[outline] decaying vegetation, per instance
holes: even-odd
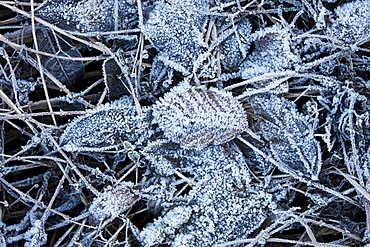
[[[44,246],[291,246],[370,246],[370,94],[370,0],[250,0],[31,0],[0,2],[0,246]]]

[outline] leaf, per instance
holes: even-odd
[[[137,12],[136,6],[133,1],[127,0],[119,0],[117,6],[115,6],[115,0],[54,0],[52,1],[48,1],[39,7],[36,14],[43,19],[64,29],[74,31],[78,30],[79,32],[113,31],[117,29],[124,29],[130,27],[137,18],[136,14]]]
[[[120,182],[122,183],[114,187],[109,186],[97,197],[93,201],[91,205],[88,210],[89,214],[89,220],[91,224],[96,225],[105,221],[111,221],[125,211],[135,204],[135,202],[139,199],[139,195],[133,191],[134,184],[129,182]]]
[[[83,151],[100,152],[105,150],[117,148],[123,145],[124,141],[132,142],[136,146],[140,146],[147,142],[149,137],[152,133],[149,127],[150,123],[150,113],[148,109],[144,109],[144,114],[138,114],[131,98],[127,96],[120,100],[100,106],[95,109],[88,111],[86,115],[79,117],[69,124],[62,136],[61,135],[60,141],[62,148],[70,152],[79,152]]]
[[[173,143],[167,140],[156,140],[158,141],[150,142],[143,150],[143,154],[148,161],[150,162],[156,173],[162,176],[167,176],[175,174],[178,171],[191,174],[195,180],[200,179],[215,170],[225,174],[231,174],[233,177],[232,182],[235,186],[240,187],[249,181],[249,172],[243,156],[236,145],[232,143],[227,143],[220,145],[212,145],[201,150],[193,149],[186,149],[175,143]]]
[[[146,226],[140,234],[139,239],[144,246],[152,246],[157,244],[168,243],[172,246],[214,246],[214,244],[246,237],[253,231],[259,227],[271,212],[275,205],[272,199],[272,194],[266,192],[259,186],[252,186],[249,172],[242,156],[235,146],[230,143],[219,145],[213,145],[201,150],[183,149],[176,144],[163,140],[149,144],[144,153],[157,170],[162,168],[158,162],[168,162],[167,164],[182,172],[188,172],[194,175],[195,184],[193,184],[188,196],[184,196],[188,202],[168,208],[164,215]]]
[[[356,0],[358,1],[348,2],[343,4],[337,7],[335,10],[336,17],[332,19],[332,23],[326,31],[328,35],[334,37],[343,41],[347,43],[353,43],[360,42],[362,39],[369,38],[370,34],[370,2],[365,0]]]
[[[252,53],[247,57],[245,61],[241,66],[241,77],[244,79],[248,79],[265,74],[272,73],[281,72],[292,68],[294,64],[299,61],[299,57],[291,51],[291,36],[289,32],[281,27],[278,23],[272,27],[264,28],[252,34],[252,38],[254,42],[255,47]]]
[[[81,78],[84,74],[84,65],[82,61],[75,60],[72,58],[82,58],[81,54],[75,46],[72,40],[67,37],[61,37],[57,34],[53,33],[48,30],[43,29],[37,32],[37,41],[40,52],[41,51],[56,55],[67,57],[70,57],[70,59],[64,59],[48,56],[40,55],[42,64],[44,68],[48,70],[51,74],[61,82],[71,87],[74,81]]]
[[[236,28],[235,32],[233,29],[226,31],[232,31],[231,35],[223,41],[220,45],[220,54],[224,57],[220,60],[225,69],[232,71],[236,70],[243,61],[248,50],[251,42],[252,41],[250,35],[252,29],[249,20],[246,18],[242,18],[237,24],[235,24]],[[228,32],[224,31],[221,35],[223,35]]]
[[[204,10],[209,5],[204,1],[174,1],[174,3],[170,4],[162,2],[157,2],[148,14],[147,21],[141,26],[141,30],[143,33],[152,43],[159,52],[157,59],[161,61],[167,66],[172,68],[186,75],[191,75],[193,65],[199,55],[205,51],[202,39],[203,35],[201,31],[202,25],[206,16],[198,13],[199,8]]]
[[[317,181],[321,168],[321,151],[319,143],[314,137],[314,130],[307,117],[298,112],[294,104],[288,100],[272,94],[266,94],[253,97],[250,102],[254,109],[254,113],[256,117],[256,125],[260,133],[269,144],[271,152],[279,164],[279,169],[296,177],[304,176]]]
[[[212,144],[221,144],[233,139],[247,128],[247,121],[246,114],[243,109],[241,103],[234,99],[231,93],[213,88],[207,89],[203,87],[193,87],[185,83],[183,83],[174,88],[155,104],[153,108],[153,122],[158,124],[166,137],[172,141],[178,143],[183,147],[201,149]]]

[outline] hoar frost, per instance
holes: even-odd
[[[56,1],[54,0],[45,2],[36,12],[41,18],[62,28],[74,31],[78,30],[82,32],[107,31],[112,31],[116,28],[123,29],[129,27],[131,22],[137,17],[135,15],[137,12],[136,6],[133,0],[119,0],[118,3],[117,10],[115,10],[115,0],[83,0],[79,1],[71,0],[60,0]],[[115,16],[115,11],[117,11],[117,16]]]
[[[250,34],[252,29],[249,20],[246,18],[242,18],[236,25],[235,31],[231,27],[232,34],[221,43],[219,47],[222,57],[221,62],[225,69],[232,71],[236,70],[243,60],[247,52],[251,42]]]
[[[192,65],[200,54],[205,51],[203,39],[203,34],[201,31],[205,16],[196,12],[199,8],[204,10],[207,6],[207,1],[172,1],[172,4],[161,2],[154,3],[154,7],[150,12],[146,22],[141,27],[141,29],[144,34],[153,44],[159,52],[156,58],[167,66],[179,71],[185,75],[189,75],[192,70]]]
[[[246,237],[263,223],[275,208],[271,194],[267,192],[260,186],[252,185],[250,175],[242,155],[234,144],[230,143],[219,145],[212,145],[201,150],[193,149],[183,149],[178,145],[165,140],[161,140],[152,143],[145,149],[144,154],[153,165],[159,174],[166,175],[164,164],[183,173],[187,172],[193,175],[194,184],[188,195],[183,197],[189,202],[167,209],[164,215],[145,227],[138,237],[144,246],[152,246],[166,243],[172,246],[186,246],[197,247],[212,246],[216,244]]]
[[[150,115],[148,109],[143,108],[144,113],[138,113],[132,99],[126,96],[119,100],[113,102],[96,108],[87,112],[87,114],[79,117],[70,123],[61,137],[60,142],[63,149],[70,152],[79,151],[100,151],[117,148],[123,145],[124,141],[132,142],[135,146],[139,146],[146,142],[151,133],[149,126],[150,124]]]
[[[334,18],[333,23],[327,30],[327,34],[331,36],[339,39],[347,43],[352,43],[361,41],[363,39],[370,37],[370,0],[357,0],[359,1],[349,2],[341,5],[335,9],[336,18]]]
[[[153,110],[154,123],[158,123],[165,136],[172,141],[186,148],[194,148],[201,149],[212,144],[221,144],[233,139],[247,128],[247,117],[240,102],[233,98],[232,93],[213,88],[207,89],[204,87],[194,87],[182,82],[179,86],[175,87],[154,105]]]
[[[297,111],[294,104],[288,100],[274,95],[265,94],[253,97],[250,101],[255,113],[258,117],[255,125],[259,130],[264,138],[268,141],[271,152],[279,164],[279,168],[283,171],[295,176],[306,177],[317,181],[321,168],[321,151],[319,143],[314,137],[314,129],[308,118]]]
[[[253,52],[249,55],[241,66],[241,77],[244,79],[250,79],[254,77],[269,73],[281,72],[292,68],[295,63],[300,59],[292,52],[291,43],[291,35],[286,29],[282,28],[280,24],[277,24],[271,27],[265,28],[252,34],[251,38],[254,42],[255,48]]]
[[[93,201],[88,211],[89,213],[89,220],[91,224],[96,225],[106,220],[111,221],[122,213],[128,209],[138,200],[139,196],[134,193],[133,188],[133,183],[126,182],[121,184],[114,187],[109,186],[97,197]]]

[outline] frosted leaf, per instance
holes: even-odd
[[[174,1],[174,3],[170,4],[158,1],[150,12],[146,22],[140,27],[143,33],[153,44],[159,52],[157,59],[161,61],[167,66],[172,68],[186,75],[191,73],[193,64],[198,56],[204,51],[203,35],[201,31],[202,24],[204,21],[204,16],[196,12],[199,8],[204,9],[207,7],[206,1]]]
[[[167,243],[173,246],[187,246],[196,247],[213,246],[217,244],[242,238],[246,238],[252,232],[261,226],[271,212],[275,207],[272,195],[258,188],[244,184],[244,188],[238,188],[233,185],[233,178],[232,174],[223,172],[222,170],[215,170],[197,182],[197,184],[190,193],[191,200],[188,205],[177,206],[167,212],[164,216],[159,218],[152,223],[147,225],[139,235],[140,242],[145,246],[150,246]]]
[[[174,174],[176,170],[193,175],[195,180],[196,179],[203,177],[215,170],[219,170],[223,173],[228,173],[233,175],[233,182],[235,186],[240,187],[244,184],[249,183],[250,175],[243,156],[235,144],[227,143],[220,145],[212,145],[201,150],[181,148],[178,144],[173,143],[166,140],[158,140],[148,144],[143,151],[144,156],[152,165],[157,173],[163,176],[166,176]]]
[[[81,54],[75,46],[72,40],[67,37],[59,37],[55,35],[51,32],[43,29],[37,33],[37,41],[40,52],[41,51],[61,56],[67,57],[71,57],[71,59],[61,59],[59,58],[40,55],[43,67],[62,83],[72,86],[73,81],[79,79],[83,76],[84,72],[84,65],[82,61],[73,60],[73,58],[82,58]]]
[[[233,139],[247,128],[247,118],[240,102],[235,99],[230,92],[222,91],[215,88],[193,87],[187,84],[183,83],[175,87],[156,103],[153,108],[154,123],[158,123],[165,136],[172,141],[179,144],[183,147],[201,149],[212,144],[219,144],[224,143]]]
[[[370,177],[370,106],[370,99],[368,94],[361,94],[361,93],[343,86],[342,91],[338,91],[331,103],[331,112],[324,125],[333,127],[332,132],[334,139],[339,140],[343,155],[344,164],[346,165],[348,173],[355,176],[361,185],[366,184]]]
[[[33,224],[32,226],[24,235],[25,240],[27,241],[24,246],[27,247],[40,247],[45,245],[47,240],[47,234],[45,233],[45,229],[44,225],[41,220],[36,220]]]
[[[166,176],[168,177],[161,176],[157,176],[150,186],[146,187],[141,190],[142,196],[143,198],[147,199],[147,204],[148,212],[153,215],[157,216],[166,208],[173,206],[172,200],[177,190],[175,184],[176,180],[175,180],[174,176]]]
[[[134,1],[130,0],[122,0],[118,1],[117,11],[115,8],[115,0],[84,0],[80,1],[72,0],[56,0],[48,1],[37,10],[37,14],[43,19],[62,28],[73,31],[89,32],[100,31],[112,31],[116,28],[121,29],[129,28],[131,23],[135,20],[137,11]],[[117,22],[117,27],[114,26]]]
[[[89,220],[91,224],[96,225],[107,220],[112,221],[122,213],[130,208],[138,200],[139,196],[133,190],[134,184],[128,182],[124,182],[114,187],[109,186],[97,197],[93,201],[91,205],[88,210],[89,214]]]
[[[167,243],[173,246],[184,246],[199,247],[209,246],[246,237],[260,226],[276,207],[274,203],[272,194],[266,192],[259,186],[250,185],[250,176],[242,155],[232,143],[228,143],[221,145],[212,145],[201,150],[191,149],[182,149],[179,145],[163,140],[149,144],[144,153],[157,169],[157,161],[162,158],[166,162],[182,172],[187,172],[194,175],[193,179],[195,183],[187,196],[189,202],[184,205],[176,206],[152,223],[147,225],[139,235],[139,240],[143,246],[150,246]],[[148,148],[152,152],[148,156]],[[181,219],[179,224],[175,223]]]
[[[87,111],[87,114],[79,117],[69,124],[60,139],[60,143],[63,149],[70,152],[93,151],[100,151],[117,148],[123,145],[124,141],[132,142],[136,146],[140,146],[145,143],[151,134],[150,126],[150,114],[149,110],[144,108],[144,114],[138,114],[131,98],[127,96],[119,100],[115,101],[111,103],[100,106],[92,110]]]
[[[245,57],[243,55],[248,51],[251,40],[250,38],[251,28],[251,24],[247,18],[244,18],[236,24],[236,31],[237,35],[236,36],[234,29],[232,34],[220,44],[219,49],[222,56],[221,62],[225,69],[230,71],[234,71],[242,62]]]
[[[182,225],[188,222],[192,212],[191,208],[184,206],[178,206],[173,209],[167,213],[165,217],[162,217],[147,225],[147,227],[142,230],[140,234],[139,239],[143,246],[149,247],[157,245],[162,243],[166,241],[166,237],[170,236],[175,234]]]
[[[256,125],[264,138],[269,142],[270,149],[274,157],[279,162],[279,169],[295,176],[302,176],[307,177],[313,180],[317,180],[321,169],[321,152],[319,142],[315,140],[313,127],[306,116],[299,113],[292,102],[286,99],[273,95],[262,95],[260,96],[255,96],[250,102],[254,109],[254,113],[257,117],[257,121]]]
[[[252,34],[252,38],[254,41],[255,49],[246,59],[241,68],[241,75],[243,79],[247,79],[269,73],[281,72],[292,68],[295,63],[299,61],[299,57],[291,51],[291,36],[289,32],[281,27],[278,23],[274,26],[262,29]]]
[[[345,3],[341,5],[335,9],[336,18],[332,21],[332,25],[327,28],[327,34],[331,36],[341,40],[347,43],[353,43],[358,42],[365,38],[370,36],[370,0],[357,0],[357,1]]]

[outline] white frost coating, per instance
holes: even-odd
[[[273,26],[266,28],[256,32],[251,35],[255,45],[254,51],[248,56],[243,64],[242,63],[241,75],[243,79],[248,79],[265,74],[272,73],[281,72],[292,68],[295,63],[299,61],[299,57],[291,51],[291,36],[289,32],[281,27],[279,23]]]
[[[183,147],[201,149],[212,144],[221,144],[233,139],[247,128],[247,117],[240,102],[233,98],[232,93],[213,88],[207,89],[203,87],[193,87],[185,83],[175,87],[155,104],[153,108],[153,122],[158,124],[166,137],[172,141],[179,144]]]
[[[172,4],[160,2],[155,3],[154,7],[151,11],[147,20],[141,27],[143,33],[153,44],[159,52],[157,59],[161,61],[167,66],[172,68],[186,75],[190,74],[192,70],[193,64],[201,53],[205,51],[204,46],[205,45],[202,41],[203,34],[201,28],[205,15],[202,15],[195,11],[202,9],[206,9],[208,6],[207,1],[172,1]]]
[[[88,114],[79,117],[70,123],[61,137],[60,142],[63,149],[70,152],[93,151],[97,152],[116,148],[123,145],[124,141],[132,142],[136,146],[140,146],[145,142],[146,142],[151,133],[149,126],[150,125],[148,109],[144,109],[144,114],[138,114],[132,99],[127,96],[119,100],[100,106],[87,112]]]
[[[250,186],[250,176],[242,156],[231,143],[220,145],[213,145],[202,150],[186,149],[181,149],[178,145],[167,143],[163,141],[158,141],[152,144],[152,151],[157,148],[157,155],[182,172],[188,172],[194,176],[195,183],[186,198],[189,202],[185,205],[179,206],[169,210],[164,216],[153,223],[146,226],[140,236],[140,241],[146,246],[168,243],[172,246],[205,247],[228,241],[247,237],[253,231],[259,227],[276,206],[272,200],[272,194],[264,191],[262,187]],[[152,153],[151,159],[154,163],[156,155]],[[187,212],[192,212],[190,218]],[[173,222],[171,226],[166,222]],[[177,218],[180,217],[180,225]],[[157,168],[157,164],[152,164]]]
[[[337,17],[333,20],[333,24],[327,29],[327,34],[331,36],[341,40],[347,43],[353,43],[358,42],[365,38],[370,36],[370,0],[357,0],[359,1],[349,2],[341,5],[335,9],[335,13]]]
[[[106,220],[111,221],[122,213],[128,209],[138,200],[139,196],[135,194],[132,190],[134,184],[129,182],[125,182],[113,188],[109,186],[97,197],[93,201],[91,205],[88,210],[90,223],[96,225]]]
[[[75,31],[77,30],[83,32],[108,31],[113,31],[115,28],[115,23],[117,20],[118,28],[123,29],[128,28],[137,11],[136,5],[130,0],[122,0],[118,1],[117,17],[113,15],[115,14],[114,4],[115,0],[82,0],[78,1],[70,0],[54,0],[48,2],[38,9],[37,14],[41,16],[44,19],[63,28]]]
[[[24,246],[27,247],[40,247],[46,244],[47,239],[47,235],[45,232],[44,226],[41,220],[36,220],[33,225],[24,235],[25,240],[27,241]]]
[[[273,95],[262,95],[253,97],[250,103],[255,110],[254,113],[259,116],[256,124],[259,128],[263,136],[269,143],[271,152],[279,164],[279,169],[290,174],[297,176],[309,178],[313,180],[317,180],[321,169],[321,151],[319,143],[314,136],[314,129],[307,117],[298,112],[293,103],[286,99]]]
[[[139,239],[143,245],[143,246],[148,247],[154,246],[162,243],[166,241],[167,236],[175,235],[182,226],[184,224],[188,222],[192,213],[192,209],[190,207],[182,206],[178,206],[170,211],[163,217],[158,218],[154,222],[147,225],[140,234]]]
[[[252,29],[249,20],[245,17],[235,25],[235,31],[232,27],[228,32],[223,32],[226,34],[231,31],[233,33],[221,43],[219,47],[221,56],[221,62],[225,69],[232,71],[236,70],[243,60],[244,59],[249,47],[252,40],[250,34]],[[223,34],[219,35],[222,37]]]

